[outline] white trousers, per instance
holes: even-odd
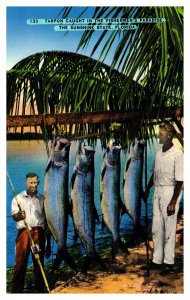
[[[174,190],[175,186],[155,186],[154,192],[153,203],[153,211],[152,232],[152,236],[154,245],[153,258],[153,262],[159,264],[165,263],[168,264],[174,264],[175,254],[176,231],[177,219],[177,215],[179,208],[179,203],[181,195],[180,195],[178,200],[176,204],[175,214],[171,216],[167,216],[167,207],[170,202],[173,195]]]

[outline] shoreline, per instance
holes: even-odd
[[[183,294],[184,291],[183,286],[183,246],[177,246],[176,257],[176,262],[175,267],[172,273],[164,276],[159,275],[160,270],[150,270],[150,276],[148,277],[146,271],[142,271],[140,268],[146,264],[146,251],[144,243],[138,247],[129,249],[131,255],[122,255],[118,256],[115,262],[110,264],[110,269],[108,273],[97,270],[88,272],[87,276],[79,274],[68,282],[57,281],[55,289],[51,290],[51,294],[165,294],[171,293],[176,294]],[[150,244],[152,249],[152,241]]]
[[[184,248],[181,242],[181,233],[183,230],[183,219],[177,224],[176,245],[176,260],[174,269],[171,274],[163,276],[159,275],[160,270],[150,270],[150,277],[147,276],[147,272],[140,269],[142,266],[146,265],[146,250],[145,243],[141,242],[140,244],[128,247],[130,253],[129,255],[121,253],[122,254],[117,255],[115,261],[112,260],[109,245],[106,249],[102,248],[100,254],[104,262],[108,267],[108,271],[103,270],[99,265],[90,266],[86,275],[80,272],[76,273],[64,264],[60,265],[59,269],[55,271],[53,276],[51,272],[51,264],[45,265],[45,271],[50,288],[52,294],[164,294],[170,293],[175,294],[183,294],[184,290],[184,273],[183,256]],[[33,269],[31,265],[27,270],[26,283],[24,293],[35,293],[33,274]],[[10,293],[11,287],[11,280],[13,273],[13,267],[9,267],[7,270],[7,293]],[[77,265],[81,265],[84,260],[84,255],[81,254],[79,249],[75,249],[71,254],[78,257]],[[153,248],[153,242],[149,240],[149,256],[150,260]]]

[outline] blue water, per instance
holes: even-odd
[[[40,183],[38,189],[39,193],[43,193],[44,173],[46,167],[47,157],[45,143],[42,141],[7,141],[7,169],[15,189],[16,193],[18,193],[26,188],[25,183],[25,175],[29,172],[34,172],[38,174],[40,178]],[[7,183],[7,267],[14,266],[15,246],[15,240],[17,233],[16,225],[11,216],[11,202],[13,197],[13,193],[8,182]],[[100,191],[99,193],[100,185],[100,177],[102,162],[103,152],[99,139],[96,146],[95,161],[95,204],[101,220],[100,199]],[[154,144],[148,145],[148,179],[151,173],[151,169],[155,153],[158,147],[157,141],[155,139]],[[132,229],[132,221],[126,214],[122,217],[120,229],[122,233],[129,233]],[[73,168],[75,161],[75,157],[77,149],[77,142],[72,142],[70,153],[69,182],[71,177]],[[125,163],[128,155],[122,151],[121,154],[121,196],[123,200],[122,190],[122,186]],[[71,219],[69,217],[68,240],[68,246],[73,245],[73,227]],[[110,235],[106,229],[102,234],[101,224],[96,224],[96,238]],[[151,194],[148,203],[148,211],[149,217],[151,220],[151,212],[152,208],[151,199]],[[145,208],[142,200],[142,220],[145,214]],[[55,242],[53,244],[53,253],[56,253],[57,248]],[[32,262],[30,257],[29,264]]]

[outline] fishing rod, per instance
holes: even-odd
[[[49,294],[50,292],[49,286],[43,269],[43,268],[41,263],[39,254],[40,250],[39,245],[34,243],[34,242],[28,223],[27,224],[26,219],[24,219],[24,224],[28,233],[31,244],[31,250],[34,255],[34,256],[38,263],[41,272],[42,278],[43,276],[44,283],[48,292]],[[18,207],[20,212],[22,211],[22,209],[19,202],[13,185],[9,175],[7,171],[6,173],[7,177],[11,188],[13,193]]]
[[[147,267],[146,276],[148,277],[150,276],[149,265],[149,247],[148,230],[148,206],[147,202],[148,200],[148,196],[145,202],[145,216],[146,232],[146,237],[145,241],[146,249],[146,263]],[[145,187],[147,190],[147,138],[146,136],[145,143],[145,166],[144,170],[145,178]]]

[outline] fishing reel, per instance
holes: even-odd
[[[31,246],[31,250],[34,255],[36,254],[40,254],[39,253],[41,250],[38,244],[35,244]]]

